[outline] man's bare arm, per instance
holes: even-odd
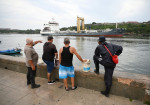
[[[59,62],[61,65],[61,59],[62,47],[59,51]]]
[[[58,53],[55,53],[55,56],[57,60],[58,58]]]
[[[33,41],[34,45],[35,45],[39,43],[42,43],[42,40],[39,40],[34,42]]]
[[[74,47],[71,48],[72,51],[71,52],[76,55],[78,59],[82,62],[84,62],[84,61],[80,55],[79,55]]]
[[[32,60],[30,60],[28,61],[31,66],[32,70],[35,70],[35,67]]]

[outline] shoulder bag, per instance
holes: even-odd
[[[104,45],[104,46],[107,50],[111,56],[114,63],[117,64],[118,64],[118,56],[116,55],[112,55],[108,48]]]

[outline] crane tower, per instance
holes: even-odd
[[[77,33],[80,33],[80,19],[81,21],[82,30],[84,30],[84,18],[82,18],[77,16]]]

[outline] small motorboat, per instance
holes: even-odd
[[[13,49],[3,50],[0,51],[0,54],[6,55],[17,54],[21,52],[21,49],[15,48],[17,49]]]

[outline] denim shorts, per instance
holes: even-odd
[[[50,73],[51,73],[54,68],[54,62],[50,61],[45,61],[44,59],[44,61],[47,65],[47,72]]]

